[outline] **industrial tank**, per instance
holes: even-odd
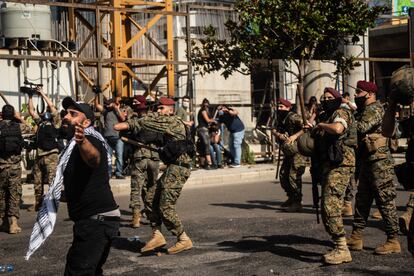
[[[47,40],[51,39],[51,11],[49,6],[41,5],[10,3],[3,3],[0,9],[1,29],[1,34],[8,38],[35,38],[43,40]]]

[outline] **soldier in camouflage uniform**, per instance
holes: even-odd
[[[34,120],[37,126],[36,138],[37,146],[36,157],[33,168],[35,199],[35,205],[28,208],[28,211],[38,211],[42,203],[44,191],[44,187],[43,184],[52,184],[55,175],[59,157],[58,142],[57,140],[58,136],[58,129],[61,123],[60,115],[53,103],[44,93],[40,86],[37,90],[38,94],[44,99],[48,106],[48,110],[40,117],[35,111],[33,104],[32,95],[29,95],[29,113]]]
[[[0,123],[0,213],[1,231],[7,231],[11,234],[16,234],[22,231],[18,224],[20,203],[22,192],[21,173],[22,175],[21,160],[21,153],[23,142],[22,134],[30,134],[30,128],[17,112],[15,112],[13,106],[7,104],[2,107],[2,115],[3,119]]]
[[[155,189],[159,171],[159,163],[160,161],[158,153],[142,147],[136,147],[134,151],[133,156],[131,175],[131,183],[130,206],[133,213],[132,227],[136,228],[140,226],[141,208],[141,197],[144,204],[144,211],[147,216],[149,212],[148,205],[152,203],[153,198],[151,197]],[[147,115],[147,111],[146,100],[144,96],[138,95],[134,97],[133,107],[137,118],[141,118]],[[149,146],[156,147],[153,143]],[[133,116],[128,116],[128,118],[132,118]]]
[[[367,221],[374,198],[385,223],[385,229],[387,236],[387,241],[375,249],[375,254],[384,254],[397,253],[401,251],[400,244],[398,238],[398,219],[395,201],[396,191],[393,181],[395,175],[394,170],[394,161],[391,155],[388,145],[388,139],[382,135],[382,123],[384,114],[384,110],[381,104],[376,99],[377,86],[373,83],[362,81],[357,82],[357,96],[355,99],[358,107],[363,110],[361,118],[357,123],[358,139],[359,143],[358,147],[360,163],[360,169],[358,191],[356,195],[355,211],[352,235],[348,240],[349,247],[353,250],[362,250],[363,246],[362,233]]]
[[[321,175],[322,197],[321,207],[322,218],[326,231],[330,234],[334,242],[335,246],[333,250],[324,255],[324,262],[328,264],[338,264],[353,261],[346,243],[345,232],[341,214],[344,201],[345,192],[351,177],[353,177],[355,162],[355,156],[354,147],[356,144],[356,135],[354,125],[354,119],[351,111],[340,107],[342,99],[338,91],[332,88],[325,88],[322,104],[325,118],[312,129],[312,134],[315,138],[315,146],[318,157],[319,170],[318,175]],[[322,117],[322,113],[318,116]]]
[[[280,181],[281,185],[288,197],[287,201],[282,204],[286,211],[291,212],[296,212],[302,210],[302,176],[305,170],[305,161],[303,156],[298,153],[296,140],[303,127],[303,121],[299,115],[291,111],[291,104],[288,100],[282,99],[278,99],[278,112],[277,116],[278,120],[276,126],[272,131],[279,143],[283,154],[283,160],[280,172]]]
[[[404,165],[404,169],[398,179],[406,183],[401,183],[409,189],[414,183],[412,170],[414,170],[414,118],[413,116],[397,123],[395,116],[397,109],[397,103],[390,99],[389,105],[385,112],[385,115],[383,121],[383,135],[390,138],[400,138],[402,137],[409,138],[408,146],[405,157],[406,161]],[[414,193],[411,193],[406,212],[399,218],[399,222],[400,230],[405,234],[407,234],[408,248],[414,257],[414,218],[413,214],[414,206]]]
[[[149,211],[148,218],[153,229],[153,236],[141,250],[142,254],[164,246],[166,243],[165,239],[160,230],[162,224],[177,237],[177,242],[172,247],[168,248],[168,254],[174,254],[192,248],[192,242],[185,232],[181,221],[176,211],[176,204],[184,184],[189,177],[191,172],[190,167],[191,158],[187,153],[183,153],[174,163],[167,164],[166,170],[158,180],[155,188],[148,190],[145,199]],[[142,118],[132,118],[125,123],[135,136],[142,132],[148,131],[160,133],[163,137],[167,138],[171,141],[186,140],[187,136],[186,126],[182,120],[173,115],[175,102],[171,99],[167,98],[160,98],[157,113],[151,113]],[[122,129],[124,124],[122,123],[117,125],[116,129]]]

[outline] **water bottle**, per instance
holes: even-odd
[[[4,264],[6,265],[0,264],[0,273],[2,273],[13,272],[14,270],[14,266],[11,264]]]

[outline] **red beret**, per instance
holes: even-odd
[[[369,92],[376,93],[378,90],[378,88],[376,84],[372,82],[367,82],[362,80],[357,82],[357,88],[358,88],[364,91]]]
[[[279,103],[277,104],[281,104],[289,108],[293,105],[292,104],[291,102],[287,100],[282,98],[278,98],[277,102]]]
[[[145,96],[141,95],[135,95],[134,98],[136,100],[140,103],[139,104],[135,106],[138,109],[144,109],[146,108],[146,104],[147,102]]]
[[[165,97],[161,97],[159,100],[159,104],[162,105],[170,106],[175,105],[175,101],[173,99]]]
[[[335,98],[341,98],[341,94],[335,89],[330,87],[326,87],[324,90],[324,93],[328,93],[332,95]]]

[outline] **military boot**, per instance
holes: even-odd
[[[335,239],[335,248],[331,251],[323,256],[324,260],[325,263],[328,264],[335,265],[350,262],[352,261],[352,257],[349,250],[347,246],[346,238],[345,237],[342,237]]]
[[[290,205],[284,208],[285,211],[288,212],[292,212],[292,213],[296,212],[300,212],[302,209],[302,207],[301,200],[292,200]]]
[[[21,232],[21,229],[18,224],[18,220],[17,217],[13,216],[12,216],[10,217],[9,218],[9,233],[12,234],[16,234]]]
[[[9,223],[7,218],[6,217],[2,217],[1,219],[0,217],[1,222],[0,229],[1,232],[8,232],[9,230]]]
[[[345,217],[349,217],[353,215],[352,202],[348,201],[344,201],[344,204],[342,210],[342,216]]]
[[[409,226],[413,211],[413,208],[411,207],[407,207],[406,213],[405,211],[399,218],[399,224],[400,230],[403,234],[407,235],[409,228]]]
[[[168,248],[168,253],[171,254],[176,254],[183,251],[191,249],[193,246],[193,244],[191,240],[184,231],[182,234],[178,236],[177,241],[172,247]]]
[[[382,216],[379,210],[376,210],[371,216],[373,219],[378,220],[382,220]]]
[[[138,210],[134,210],[133,215],[132,222],[131,224],[132,228],[139,228],[140,226],[141,212]]]
[[[347,239],[347,244],[350,250],[356,251],[360,251],[364,248],[363,247],[362,230],[358,229],[354,229],[352,232],[351,236],[348,238]]]
[[[146,244],[142,249],[141,247],[141,253],[143,253],[151,251],[158,248],[162,247],[166,245],[166,241],[159,229],[155,228],[154,230],[153,228],[153,233],[152,237]]]
[[[43,201],[43,197],[41,196],[36,196],[35,199],[35,204],[31,206],[26,210],[30,212],[37,211],[35,212],[39,211],[39,210],[41,206]]]
[[[292,202],[292,198],[289,197],[286,201],[281,204],[281,207],[288,207]]]
[[[379,255],[383,255],[395,253],[400,253],[401,251],[401,249],[399,241],[397,237],[395,236],[389,236],[384,244],[377,247],[374,252]]]

